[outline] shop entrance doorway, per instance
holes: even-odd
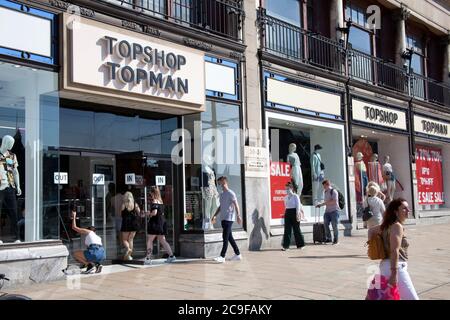
[[[68,183],[59,187],[61,209],[60,238],[66,243],[70,251],[84,249],[84,239],[73,231],[70,224],[71,208],[77,208],[78,225],[82,227],[95,226],[106,250],[107,263],[117,260],[123,260],[125,252],[121,230],[122,224],[122,207],[125,193],[130,191],[142,214],[136,216],[136,232],[133,239],[133,251],[131,255],[133,260],[144,259],[147,251],[146,242],[147,217],[144,213],[150,210],[149,188],[156,185],[160,191],[164,205],[164,213],[168,228],[166,237],[173,250],[177,242],[174,232],[174,206],[173,191],[175,166],[171,160],[171,151],[176,142],[171,142],[171,133],[177,128],[178,118],[160,115],[161,119],[136,115],[118,114],[79,109],[60,108],[60,172],[67,173]],[[159,248],[159,244],[155,241],[153,245],[153,258],[163,257],[168,254]],[[99,175],[103,183],[97,182]]]

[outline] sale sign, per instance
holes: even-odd
[[[284,199],[287,194],[286,189],[286,184],[291,180],[290,175],[290,164],[287,162],[271,162],[270,169],[271,198],[271,219],[279,219],[284,218],[285,206]]]
[[[416,146],[416,175],[418,183],[419,204],[423,205],[438,204],[444,204],[443,176],[442,175],[442,150],[435,148],[423,146]]]

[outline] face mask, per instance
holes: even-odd
[[[8,165],[13,165],[13,160],[8,158],[9,159],[6,159],[7,166]]]
[[[222,185],[218,185],[218,191],[221,193],[223,193],[223,186]]]
[[[292,194],[293,193],[292,189],[288,188],[286,188],[286,190],[288,194]]]

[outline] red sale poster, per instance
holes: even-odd
[[[416,146],[416,175],[418,183],[419,204],[423,205],[438,204],[444,204],[444,196],[442,170],[442,150],[435,148],[423,146]]]
[[[285,207],[284,202],[284,198],[286,195],[286,184],[291,180],[290,175],[290,166],[288,162],[271,162],[270,172],[271,196],[271,219],[279,219],[284,218]]]

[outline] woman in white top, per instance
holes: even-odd
[[[297,248],[302,249],[305,245],[304,238],[301,232],[300,227],[300,222],[304,216],[303,207],[301,203],[298,195],[294,193],[294,187],[292,182],[288,182],[286,185],[287,196],[285,198],[285,207],[286,209],[284,219],[284,233],[283,237],[282,250],[285,251],[289,249],[291,239],[291,235],[292,231],[293,231]]]
[[[383,215],[385,211],[385,206],[383,200],[378,197],[379,189],[375,186],[370,186],[368,190],[368,197],[366,201],[366,206],[369,206],[373,214],[373,216],[368,220],[367,221],[367,228],[369,229],[373,227],[382,223]]]
[[[100,273],[102,269],[101,263],[105,258],[105,252],[103,247],[101,238],[95,233],[96,230],[94,226],[86,228],[81,228],[77,227],[76,222],[76,211],[72,209],[72,229],[76,232],[82,235],[85,235],[85,244],[87,247],[86,251],[81,250],[75,251],[73,255],[75,259],[79,262],[83,264],[83,268],[86,267],[88,268],[82,273],[88,274],[86,273]]]

